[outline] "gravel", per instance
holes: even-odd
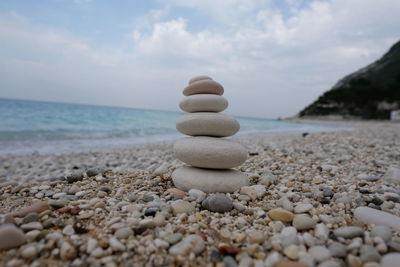
[[[18,155],[0,156],[0,266],[43,266],[51,264],[78,266],[105,266],[142,265],[167,266],[172,263],[179,266],[188,265],[198,266],[207,262],[231,266],[363,266],[389,266],[400,261],[400,216],[400,184],[394,181],[400,158],[400,125],[387,122],[351,122],[352,130],[315,132],[305,138],[298,133],[245,137],[235,139],[257,155],[249,158],[239,169],[250,177],[249,187],[227,194],[207,194],[194,190],[185,193],[173,186],[170,173],[181,164],[173,155],[171,142],[152,144],[112,151],[53,155]],[[90,173],[86,166],[100,167],[108,170]],[[219,210],[218,201],[226,201],[226,208]],[[202,205],[206,198],[208,207]]]

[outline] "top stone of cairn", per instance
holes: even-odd
[[[222,85],[208,77],[204,78],[206,76],[198,76],[200,77],[204,77],[199,80],[197,76],[194,80],[192,79],[188,86],[183,90],[183,95],[188,96],[198,94],[208,94],[221,95],[224,93],[224,89]]]
[[[199,75],[201,76],[192,77],[194,78],[190,79],[188,84],[190,84],[197,81],[204,80],[213,80],[211,77],[203,75]]]

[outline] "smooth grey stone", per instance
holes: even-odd
[[[220,212],[222,213],[231,211],[233,208],[233,204],[231,200],[224,194],[218,194],[207,197],[202,203],[202,207],[210,211],[216,212]]]
[[[359,220],[366,224],[371,224],[388,226],[397,230],[400,230],[400,217],[394,215],[387,212],[382,211],[375,209],[367,207],[359,207],[354,210],[354,217]]]
[[[300,214],[294,216],[292,224],[297,230],[307,230],[313,228],[316,224],[316,222],[309,216],[304,214]]]
[[[230,169],[228,170],[222,170],[204,169],[185,166],[176,169],[172,174],[172,179],[175,186],[176,187],[181,190],[188,191],[193,188],[198,189],[206,193],[213,193],[217,192],[224,193],[233,192],[249,184],[249,180],[246,175],[238,171]]]
[[[49,200],[48,203],[52,208],[56,210],[62,208],[66,205],[66,202],[61,200],[60,201],[56,200]]]
[[[173,149],[176,157],[182,161],[194,167],[216,169],[227,169],[239,166],[248,158],[248,154],[245,148],[240,144],[229,140],[218,138],[201,136],[199,137],[184,138],[175,142]]]
[[[234,117],[225,114],[210,112],[198,112],[194,113],[189,113],[177,120],[176,125],[176,129],[180,132],[187,135],[192,136],[205,136],[222,137],[226,137],[231,136],[238,132],[240,128],[239,124]]]
[[[221,112],[228,107],[228,102],[226,98],[222,96],[210,94],[199,94],[197,95],[188,96],[182,99],[179,105],[182,110],[190,113],[195,112]]]
[[[26,243],[27,240],[25,234],[18,228],[13,224],[4,224],[0,226],[0,251],[18,247]]]
[[[367,245],[363,245],[360,250],[360,257],[363,263],[364,262],[379,262],[381,258],[380,254],[377,251],[373,246]]]
[[[386,181],[393,184],[400,184],[400,168],[399,168],[396,166],[390,166],[386,172],[383,178]]]
[[[314,246],[309,249],[308,252],[315,261],[320,263],[330,258],[331,256],[330,252],[326,247],[322,246]]]
[[[362,228],[354,226],[349,226],[347,227],[342,227],[334,230],[333,233],[338,237],[349,238],[353,238],[359,236],[363,236],[364,232],[364,231]]]
[[[343,258],[347,256],[346,246],[338,242],[333,242],[328,248],[330,252],[333,257]]]
[[[203,239],[198,235],[194,234],[187,236],[181,241],[173,246],[169,249],[169,253],[176,256],[179,255],[187,255],[191,253],[198,254],[200,254],[205,248],[205,243]]]
[[[387,254],[382,257],[381,264],[382,267],[398,267],[400,264],[400,253],[391,253]]]
[[[236,267],[238,266],[234,258],[230,256],[226,256],[223,258],[223,262],[225,265],[225,267]]]
[[[119,239],[126,239],[133,235],[133,230],[131,228],[125,227],[126,228],[121,228],[116,231],[114,235]]]
[[[178,242],[182,239],[183,235],[180,233],[176,233],[174,234],[173,234],[166,236],[164,240],[170,244],[171,245],[172,245]]]
[[[86,173],[88,177],[92,177],[102,173],[104,172],[104,169],[103,168],[99,168],[95,167],[96,168],[90,168],[86,170]]]
[[[172,202],[171,207],[174,213],[174,214],[185,213],[189,214],[190,213],[194,213],[195,211],[195,206],[191,203],[187,201],[183,200],[177,200]]]
[[[332,189],[333,188],[327,187],[326,186],[323,190],[323,196],[326,197],[331,197],[335,194],[334,193]]]
[[[78,181],[82,181],[84,177],[84,174],[82,173],[73,173],[75,174],[71,174],[66,177],[67,182],[69,183],[73,183]]]
[[[24,224],[36,221],[39,219],[39,214],[35,212],[33,212],[28,214],[22,219],[22,223]]]
[[[398,242],[392,241],[388,243],[388,247],[393,251],[400,252],[400,242]]]
[[[299,239],[297,235],[297,234],[293,233],[295,234],[290,234],[286,236],[285,236],[281,239],[281,243],[283,247],[286,247],[290,245],[299,245]]]
[[[378,225],[373,228],[370,234],[371,237],[378,237],[382,238],[382,240],[386,243],[390,242],[392,238],[392,232],[390,228],[386,226]]]
[[[45,194],[46,197],[51,197],[56,193],[52,190],[47,190]]]

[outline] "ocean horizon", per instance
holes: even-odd
[[[134,108],[79,104],[0,98],[0,154],[29,154],[34,153],[51,154],[92,151],[113,148],[124,148],[131,145],[159,142],[177,139],[183,136],[175,129],[175,122],[184,112],[139,109]],[[320,125],[297,123],[270,119],[254,118],[235,116],[241,126],[238,136],[250,134],[261,134],[270,132],[313,131],[328,129],[329,127]]]

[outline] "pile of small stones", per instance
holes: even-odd
[[[149,148],[135,151],[137,158],[154,153],[154,158],[170,157],[150,168],[152,158],[144,169],[119,170],[105,165],[78,173],[73,172],[62,179],[18,183],[6,181],[0,184],[0,266],[44,266],[48,265],[93,266],[157,266],[161,265],[202,266],[345,266],[398,266],[400,256],[400,124],[380,123],[359,123],[353,131],[299,134],[285,142],[277,143],[263,136],[237,139],[252,155],[239,169],[250,177],[250,185],[241,188],[232,193],[216,194],[194,189],[185,192],[174,187],[170,174],[182,163],[174,160],[168,149]],[[85,159],[82,155],[63,155],[66,160]],[[25,158],[24,167],[38,160],[34,154],[31,159]]]
[[[191,136],[176,141],[174,145],[174,154],[182,161],[191,166],[185,166],[177,168],[172,175],[173,182],[176,187],[185,191],[194,188],[199,189],[208,193],[219,192],[230,193],[239,189],[244,186],[248,185],[248,177],[243,173],[232,168],[240,166],[248,157],[248,153],[244,147],[240,144],[224,137],[232,136],[239,131],[240,125],[232,116],[220,113],[228,107],[228,101],[223,97],[224,89],[219,83],[206,76],[198,76],[191,79],[188,86],[183,90],[184,98],[180,104],[181,109],[189,113],[185,115],[177,121],[176,127],[181,133]]]

